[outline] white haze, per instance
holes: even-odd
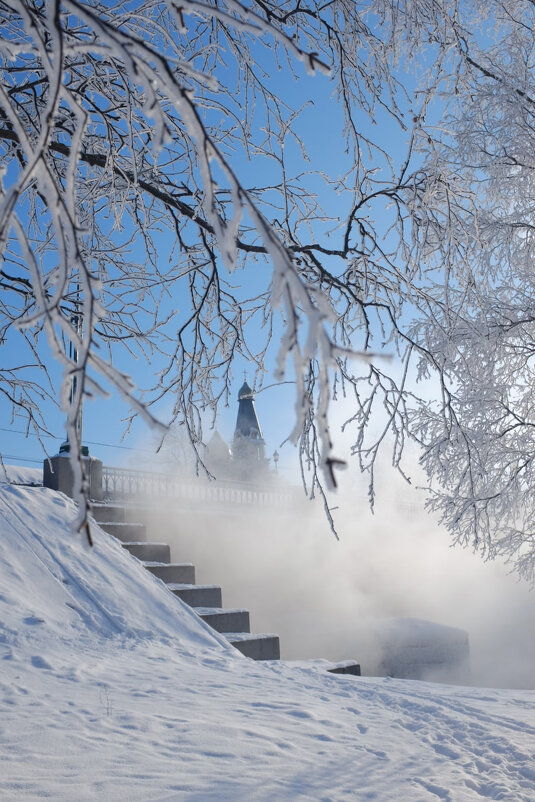
[[[222,584],[224,607],[248,607],[254,632],[274,632],[280,634],[282,659],[291,660],[320,657],[336,660],[354,658],[361,663],[364,674],[373,673],[378,657],[374,634],[383,618],[412,617],[463,629],[469,633],[471,656],[471,685],[535,688],[535,642],[525,634],[535,632],[534,596],[525,584],[517,582],[500,563],[486,563],[466,550],[451,547],[447,533],[423,510],[423,504],[416,492],[389,473],[381,478],[375,514],[371,515],[363,487],[340,489],[336,514],[339,542],[328,529],[321,504],[308,502],[298,494],[290,512],[264,508],[248,509],[230,505],[216,514],[197,508],[187,513],[160,509],[149,517],[149,539],[171,542],[173,560],[196,563],[198,583]]]
[[[293,487],[294,503],[289,511],[231,505],[212,514],[202,504],[186,512],[160,507],[148,516],[149,539],[170,542],[174,561],[195,563],[197,582],[222,585],[224,607],[250,609],[252,631],[279,633],[282,659],[293,660],[322,657],[334,660],[354,659],[360,662],[364,674],[374,674],[380,655],[376,636],[384,619],[411,617],[465,630],[470,637],[471,685],[535,689],[535,594],[524,581],[519,581],[502,562],[486,562],[466,548],[452,547],[449,534],[424,508],[425,496],[414,487],[423,481],[414,456],[408,455],[404,468],[414,481],[410,486],[390,465],[381,463],[377,469],[375,510],[370,512],[366,480],[357,474],[346,435],[338,438],[337,454],[348,461],[350,469],[339,474],[340,488],[329,500],[334,512],[339,541],[329,529],[321,501],[309,502],[299,487]],[[175,433],[153,467],[173,474],[173,464],[187,464],[187,451],[180,433]],[[344,402],[336,405],[333,432],[347,416]],[[267,410],[259,408],[260,421]]]

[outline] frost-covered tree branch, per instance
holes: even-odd
[[[415,338],[435,355],[442,394],[440,401],[419,405],[414,415],[414,430],[424,446],[423,463],[434,486],[430,505],[440,512],[456,543],[471,546],[489,560],[502,555],[523,578],[535,582],[534,477],[533,467],[535,410],[533,402],[535,341],[533,297],[535,166],[535,83],[533,69],[535,8],[529,2],[490,5],[481,15],[481,34],[462,40],[460,69],[462,92],[446,121],[447,133],[428,148],[427,163],[439,163],[462,183],[473,200],[462,207],[459,217],[459,235],[447,243],[447,280],[434,288],[438,314],[419,319],[412,331]],[[484,37],[491,22],[493,27],[492,42]]]
[[[417,438],[424,447],[424,461],[445,502],[458,540],[483,537],[489,554],[496,510],[476,482],[483,457],[464,422],[464,393],[501,359],[514,371],[524,364],[521,384],[527,388],[529,356],[514,349],[516,363],[482,349],[484,343],[523,343],[531,318],[527,308],[520,313],[507,288],[521,292],[517,256],[528,257],[533,108],[530,3],[436,3],[431,0],[298,1],[168,0],[102,3],[97,0],[0,0],[0,154],[1,344],[21,337],[31,357],[31,372],[2,361],[0,390],[36,433],[47,431],[38,400],[55,394],[44,342],[63,368],[62,390],[57,396],[66,413],[68,438],[77,467],[81,526],[86,513],[78,420],[83,399],[116,388],[136,414],[157,426],[183,424],[194,447],[203,439],[203,415],[227,400],[236,359],[253,364],[259,384],[266,370],[295,380],[295,426],[289,434],[311,472],[311,492],[335,486],[339,457],[333,450],[328,407],[333,394],[352,398],[354,412],[347,424],[361,468],[371,473],[380,449],[388,447],[399,470],[406,439]],[[503,442],[532,421],[509,396],[495,413]],[[153,384],[136,391],[129,376],[128,361],[141,359],[153,368]],[[453,443],[467,458],[455,491],[443,465]],[[442,403],[419,405],[415,378],[433,375]],[[165,399],[173,399],[172,420],[158,421],[155,409]],[[528,472],[521,459],[510,471],[523,482]],[[502,283],[506,263],[512,273]],[[504,177],[504,196],[496,194]]]

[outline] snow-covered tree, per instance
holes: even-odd
[[[423,463],[435,487],[430,505],[441,512],[456,541],[480,551],[487,559],[502,555],[532,584],[535,579],[535,202],[535,5],[530,2],[489,3],[472,37],[461,42],[465,73],[459,86],[463,88],[444,121],[444,133],[429,146],[427,163],[437,163],[463,184],[465,196],[453,236],[444,231],[444,280],[433,289],[435,313],[416,322],[412,334],[434,356],[442,390],[440,402],[421,404],[415,414],[413,431],[424,445]],[[446,197],[442,213],[448,216],[450,199]]]
[[[487,506],[473,474],[495,469],[504,516],[513,483],[529,492],[529,472],[512,459],[502,468],[500,445],[529,431],[529,341],[528,307],[530,167],[533,3],[524,0],[463,3],[455,0],[330,0],[138,0],[0,0],[0,240],[1,256],[0,342],[23,338],[32,357],[31,371],[1,362],[0,389],[36,432],[46,431],[42,399],[55,396],[43,341],[65,368],[60,403],[64,406],[72,456],[79,454],[79,417],[83,398],[116,387],[136,413],[155,423],[154,404],[169,395],[175,402],[172,422],[184,425],[194,445],[202,440],[202,414],[227,399],[235,358],[244,356],[260,377],[276,363],[276,375],[296,380],[296,422],[291,436],[312,471],[311,489],[336,485],[337,454],[333,452],[328,420],[329,398],[346,392],[354,401],[354,451],[371,474],[378,450],[388,438],[398,468],[407,436],[423,442],[425,463],[460,541],[483,537],[487,554],[499,506]],[[436,377],[443,393],[443,405],[417,404],[415,370]],[[146,359],[154,368],[154,384],[139,395],[128,376],[128,357]],[[506,408],[523,423],[503,436],[496,423],[499,386],[508,392]],[[453,472],[455,461],[467,468],[460,480]],[[80,523],[85,520],[85,500],[80,493]],[[83,465],[77,458],[78,479],[83,490]]]

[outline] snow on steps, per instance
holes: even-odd
[[[194,609],[201,618],[214,629],[225,636],[242,654],[256,660],[267,660],[280,659],[280,647],[278,635],[273,634],[264,634],[258,635],[250,633],[250,618],[249,611],[244,609],[230,609],[195,606]]]
[[[125,507],[118,505],[92,505],[92,514],[103,530],[117,538],[125,549],[142,561],[146,569],[162,580],[171,592],[191,607],[204,621],[221,634],[237,649],[245,656],[255,660],[280,660],[280,647],[278,634],[250,634],[250,613],[246,610],[227,610],[222,608],[222,594],[221,587],[217,585],[195,585],[195,567],[191,564],[171,564],[169,544],[147,542],[146,526],[142,524],[127,522]]]
[[[326,671],[330,673],[358,676],[361,676],[361,668],[359,664],[352,660],[347,660],[335,662],[320,658],[289,661],[285,661],[285,664],[298,668],[312,670],[316,670],[322,672]]]

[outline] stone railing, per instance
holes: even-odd
[[[290,490],[283,490],[254,484],[224,481],[187,481],[168,474],[102,466],[102,490],[104,500],[126,500],[130,501],[167,499],[190,504],[227,505],[245,505],[255,507],[269,507],[286,508],[291,505],[293,494]]]

